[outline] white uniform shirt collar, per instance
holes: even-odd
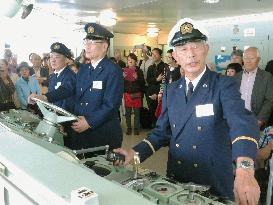
[[[54,73],[55,75],[56,73],[58,78],[61,73],[66,67],[65,65],[65,67],[58,71],[55,70]]]
[[[194,91],[198,83],[204,74],[206,70],[206,66],[200,75],[199,73],[199,76],[192,81],[191,81],[185,76],[187,90],[186,91],[188,90],[188,83],[191,82],[192,82],[192,83],[194,87],[194,89],[193,89]]]
[[[102,58],[97,61],[93,63],[91,63],[92,67],[95,69],[96,68],[103,58]]]

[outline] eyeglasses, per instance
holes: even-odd
[[[96,44],[106,42],[102,40],[97,40],[85,39],[84,42],[84,44]]]
[[[0,72],[5,72],[5,70],[0,70]]]

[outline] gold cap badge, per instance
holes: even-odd
[[[59,44],[55,44],[54,47],[55,51],[56,50],[60,49],[60,45]]]
[[[88,28],[88,33],[94,33],[94,27],[90,26]]]
[[[186,22],[187,23],[182,24],[180,28],[180,30],[182,34],[192,33],[193,27],[194,26],[190,23]]]

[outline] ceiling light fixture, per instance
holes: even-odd
[[[113,26],[115,25],[117,21],[117,17],[116,13],[111,10],[113,9],[109,9],[101,11],[99,16],[98,19],[100,24],[106,26],[111,27],[109,26]]]
[[[22,2],[22,0],[17,0],[19,1],[13,0],[14,1],[9,0],[9,1],[4,0],[0,0],[0,6],[1,4],[0,12],[0,16],[3,16],[11,18],[14,17],[19,10],[21,6]]]
[[[147,28],[148,27],[151,28],[155,28],[157,26],[154,24],[148,24]]]
[[[33,9],[33,4],[28,4],[30,5],[22,5],[23,11],[22,15],[21,16],[22,19],[24,19],[30,14]]]
[[[8,1],[4,0],[0,0],[1,9],[0,10],[0,16],[5,16],[10,18],[14,17],[19,11],[21,7],[22,13],[21,18],[24,19],[30,14],[33,8],[33,3],[35,3],[35,0],[10,0]]]
[[[150,27],[148,28],[147,29],[147,36],[150,37],[154,37],[158,36],[159,30],[158,28],[154,27]]]
[[[203,3],[214,4],[219,3],[220,0],[203,0]]]

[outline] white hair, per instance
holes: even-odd
[[[262,57],[260,55],[259,49],[257,47],[253,46],[252,46],[250,47],[249,47],[244,51],[243,56],[244,56],[246,50],[255,50],[258,58]]]

